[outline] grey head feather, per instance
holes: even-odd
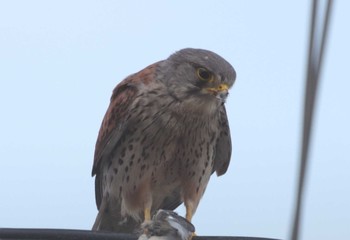
[[[214,99],[207,96],[209,94],[203,94],[203,88],[216,87],[220,84],[226,84],[229,88],[234,84],[236,77],[236,73],[233,67],[224,58],[213,52],[203,49],[185,48],[173,54],[167,59],[160,63],[160,67],[158,69],[158,81],[163,82],[167,87],[168,93],[176,99],[182,101],[189,99],[203,103],[207,106],[207,101],[211,101]],[[215,76],[215,81],[209,82],[204,82],[198,79],[196,71],[199,68],[204,68],[210,71]]]

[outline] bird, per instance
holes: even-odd
[[[144,223],[141,226],[141,234],[137,240],[190,240],[194,235],[195,229],[194,225],[184,218],[178,215],[177,213],[170,210],[166,210],[160,209],[155,214],[150,222]]]
[[[229,165],[232,151],[230,130],[225,105],[229,90],[236,80],[236,71],[229,62],[219,55],[209,50],[194,48],[184,48],[172,54],[167,58],[150,65],[142,70],[128,76],[114,88],[109,105],[101,124],[96,143],[92,171],[92,176],[95,176],[95,196],[98,212],[92,230],[97,231],[109,231],[123,233],[135,233],[141,223],[151,221],[151,217],[160,209],[173,210],[183,203],[186,210],[186,219],[191,222],[211,176],[215,171],[217,176],[225,174]]]

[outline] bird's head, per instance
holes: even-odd
[[[179,51],[170,56],[168,59],[162,62],[162,66],[160,70],[162,76],[162,80],[167,86],[169,94],[179,101],[189,101],[197,106],[220,105],[224,103],[228,95],[228,91],[234,83],[236,78],[236,73],[233,67],[224,59],[216,53],[207,50],[199,49],[187,48]]]

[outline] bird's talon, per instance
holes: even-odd
[[[194,231],[190,236],[188,240],[192,240],[194,236],[195,238],[197,235]]]

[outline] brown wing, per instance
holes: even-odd
[[[229,125],[227,117],[226,110],[224,105],[223,104],[220,110],[220,121],[221,129],[219,137],[216,146],[216,152],[214,162],[214,166],[213,171],[215,171],[218,176],[225,174],[229,165],[231,156],[232,149],[230,132]]]
[[[128,108],[134,99],[137,92],[136,87],[129,83],[128,78],[127,78],[116,87],[113,92],[110,103],[101,125],[98,136],[95,148],[94,161],[92,172],[93,177],[98,171],[98,167],[100,163],[105,157],[109,155],[116,145],[120,138],[122,134],[125,123],[125,116],[128,112]]]
[[[123,135],[126,129],[128,112],[132,103],[135,99],[138,93],[137,86],[141,84],[146,85],[152,81],[157,62],[156,64],[151,65],[139,72],[128,77],[119,84],[116,87],[113,92],[110,103],[101,125],[98,136],[95,148],[94,161],[92,171],[92,177],[96,174],[95,185],[95,194],[97,207],[99,208],[102,200],[102,189],[100,175],[100,166],[102,161],[108,159],[113,150],[118,147],[118,142]]]

